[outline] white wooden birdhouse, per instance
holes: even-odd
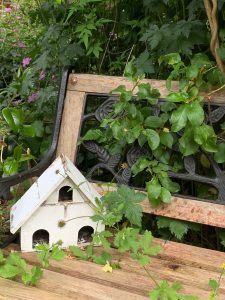
[[[13,233],[20,229],[21,239],[21,251],[34,251],[37,243],[45,242],[51,245],[58,242],[62,242],[62,247],[66,248],[71,245],[75,245],[90,242],[92,233],[97,231],[100,232],[104,230],[104,225],[92,221],[90,217],[94,215],[94,208],[96,204],[95,199],[101,197],[94,188],[85,178],[69,159],[63,155],[60,155],[26,192],[11,209],[10,218],[10,231]]]

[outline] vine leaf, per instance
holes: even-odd
[[[193,157],[194,156],[186,156],[188,157],[184,157],[184,166],[187,172],[191,174],[194,174],[195,172],[196,166],[195,161]]]

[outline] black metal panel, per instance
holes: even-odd
[[[137,145],[133,145],[123,156],[119,154],[110,155],[110,153],[103,146],[91,141],[83,143],[83,144],[78,151],[78,157],[76,164],[85,174],[90,181],[98,181],[95,177],[96,172],[100,170],[103,171],[102,178],[106,178],[103,172],[112,174],[113,181],[119,184],[127,184],[132,185],[131,181],[132,179],[131,167],[142,155],[147,156],[150,160],[152,156],[150,148],[146,145],[141,148]],[[204,153],[204,154],[209,160],[211,167],[210,167],[214,174],[210,176],[199,174],[197,168],[197,158],[194,156],[188,156],[183,159],[184,167],[182,172],[177,173],[173,172],[169,172],[170,177],[180,182],[197,182],[203,184],[207,184],[215,188],[218,192],[217,199],[212,200],[197,198],[198,200],[216,203],[225,204],[225,172],[220,165],[216,163],[211,155]],[[85,115],[83,116],[82,135],[84,135],[87,127],[87,123],[93,124],[94,128],[98,128],[98,124],[113,111],[113,106],[118,99],[114,96],[110,96],[102,95],[102,102],[98,99],[99,105],[93,105],[95,111],[90,111],[87,105],[93,101],[89,100],[86,100],[86,104]],[[205,124],[210,123],[218,129],[219,123],[225,119],[225,104],[212,103],[211,106],[205,105]],[[95,157],[94,163],[85,168],[83,162],[80,162],[80,158],[79,156],[83,151],[85,159],[89,161],[88,156]],[[154,107],[154,114],[157,115],[160,113],[160,103],[164,103],[164,99],[160,99],[159,104]],[[177,144],[176,143],[171,151],[180,152]],[[183,132],[181,130],[178,135],[182,136]],[[100,95],[96,94],[97,99],[101,98]],[[94,96],[92,93],[90,97]]]

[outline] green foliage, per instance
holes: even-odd
[[[188,222],[173,219],[164,217],[157,217],[157,225],[158,229],[167,228],[169,229],[170,233],[176,237],[176,239],[181,240],[182,240],[189,230],[198,230],[198,226],[194,226],[196,225]]]
[[[53,244],[50,248],[48,244],[37,244],[35,248],[38,252],[38,256],[42,266],[45,268],[47,268],[48,267],[50,262],[48,261],[53,260],[60,261],[64,259],[65,255],[66,255],[64,251],[61,249],[60,248],[58,244]]]
[[[197,296],[187,295],[180,294],[179,291],[181,289],[181,285],[178,283],[174,283],[171,285],[166,281],[161,281],[157,286],[157,287],[152,290],[149,294],[149,296],[150,300],[156,300],[160,299],[171,300],[197,300],[198,298]]]
[[[101,198],[101,201],[97,201],[96,215],[92,219],[95,221],[102,221],[105,225],[112,226],[116,223],[122,220],[124,216],[132,225],[141,226],[142,210],[142,206],[141,208],[140,202],[144,200],[145,196],[144,194],[139,192],[135,192],[134,190],[129,188],[128,186],[122,185],[117,190],[113,192],[109,192]]]
[[[27,285],[30,285],[35,286],[40,279],[42,278],[43,272],[40,268],[36,266],[32,268],[30,272],[28,271],[28,267],[25,261],[20,257],[19,253],[15,252],[11,252],[8,257],[5,258],[2,251],[0,249],[0,277],[6,278],[9,279],[21,278],[22,282]]]

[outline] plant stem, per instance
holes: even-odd
[[[159,287],[159,285],[157,281],[155,279],[151,274],[148,269],[144,266],[143,267],[143,268],[146,272],[150,279],[154,282],[157,287]]]

